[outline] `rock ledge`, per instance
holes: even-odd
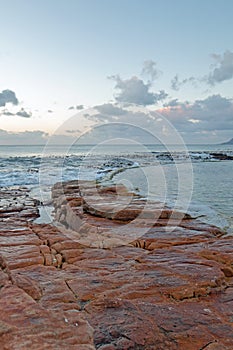
[[[180,213],[172,213],[169,208],[162,208],[160,203],[146,203],[136,195],[127,191],[125,187],[93,187],[93,183],[80,183],[74,181],[55,185],[53,189],[53,198],[58,226],[32,223],[30,212],[36,217],[37,204],[28,197],[27,210],[21,209],[19,216],[14,208],[15,215],[11,215],[6,203],[12,203],[16,195],[9,190],[5,195],[5,207],[0,212],[0,324],[1,348],[5,350],[41,349],[115,350],[135,349],[140,350],[202,350],[229,350],[233,348],[233,237],[226,237],[218,228],[207,225]]]

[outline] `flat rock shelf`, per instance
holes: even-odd
[[[233,238],[216,227],[208,225],[183,213],[173,211],[157,202],[149,202],[122,186],[104,186],[89,182],[70,181],[56,184],[51,191],[54,205],[54,224],[36,224],[32,221],[39,215],[38,202],[30,198],[27,189],[1,189],[0,215],[0,343],[3,350],[45,349],[110,350],[118,349],[153,350],[231,350],[233,346]]]

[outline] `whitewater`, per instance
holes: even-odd
[[[47,206],[50,201],[50,189],[56,182],[76,179],[106,182],[123,183],[146,198],[152,198],[163,202],[172,207],[175,205],[180,188],[177,184],[181,181],[181,187],[185,188],[187,177],[192,177],[192,186],[185,190],[184,202],[190,197],[188,205],[180,200],[178,209],[187,211],[196,217],[200,217],[204,221],[218,226],[224,229],[229,233],[233,232],[233,185],[232,181],[233,167],[233,145],[189,145],[187,152],[174,146],[171,151],[160,145],[148,145],[142,149],[134,145],[114,145],[97,149],[92,145],[75,145],[68,150],[63,146],[52,145],[46,148],[42,146],[0,146],[0,187],[26,186],[31,189],[31,195],[39,199],[51,216],[52,209]]]

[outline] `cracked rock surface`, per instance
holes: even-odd
[[[116,349],[175,350],[229,350],[233,348],[233,238],[225,235],[218,228],[204,224],[186,215],[171,212],[168,208],[161,208],[160,203],[150,203],[143,212],[145,204],[142,199],[126,190],[123,186],[117,190],[113,187],[106,187],[93,190],[91,183],[87,183],[83,194],[84,184],[73,181],[53,186],[53,196],[57,226],[33,223],[31,219],[37,212],[36,203],[30,199],[25,203],[26,209],[21,209],[19,215],[6,215],[8,204],[12,203],[16,194],[8,190],[4,195],[4,209],[0,210],[0,346],[3,350],[43,349],[112,350]],[[119,209],[119,197],[122,202]],[[128,225],[134,220],[134,226]]]

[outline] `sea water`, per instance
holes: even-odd
[[[0,146],[0,187],[23,186],[29,187],[34,195],[38,197],[39,193],[43,200],[49,200],[51,186],[59,181],[66,181],[79,178],[89,180],[122,182],[133,189],[137,189],[143,196],[163,201],[167,204],[173,206],[177,205],[178,209],[188,211],[203,220],[227,229],[229,233],[233,231],[233,183],[232,179],[233,169],[233,160],[217,160],[210,154],[217,153],[233,156],[233,145],[188,145],[188,154],[181,146],[170,146],[169,151],[162,145],[150,145],[140,146],[129,144],[131,145],[114,145],[98,147],[91,145],[74,145],[70,147],[60,145],[43,146]]]

